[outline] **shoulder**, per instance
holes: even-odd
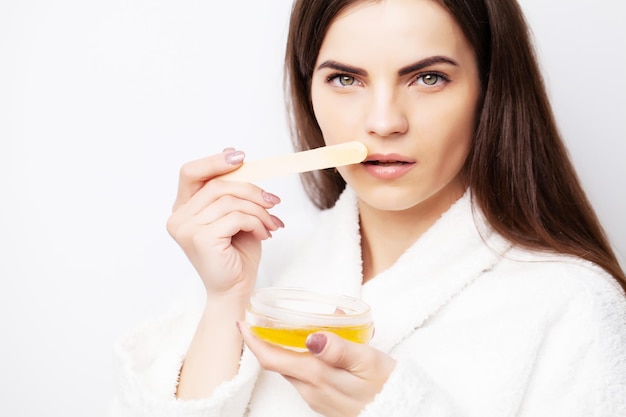
[[[598,372],[608,378],[619,378],[612,369],[615,364],[621,362],[622,370],[626,359],[626,297],[616,281],[600,267],[579,258],[560,255],[550,255],[514,248],[506,254],[496,266],[485,273],[464,290],[450,306],[450,311],[443,318],[448,323],[463,323],[486,338],[496,328],[498,337],[504,335],[510,340],[533,351],[540,349],[543,363],[567,363],[573,366],[583,366],[582,363],[595,364]]]
[[[528,250],[514,246],[502,255],[500,261],[490,270],[486,271],[460,294],[454,304],[454,311],[463,311],[465,315],[479,319],[487,316],[516,322],[520,326],[542,324],[546,326],[569,323],[583,331],[602,327],[610,333],[611,329],[626,338],[626,297],[616,280],[600,267],[588,261],[571,256],[556,254],[551,254]]]
[[[539,286],[547,290],[551,288],[557,289],[561,292],[573,293],[584,292],[596,292],[623,296],[623,292],[614,278],[598,265],[583,259],[569,255],[546,253],[514,247],[504,255],[502,261],[499,265],[499,272],[504,274],[512,280],[519,280],[526,286],[534,285]]]
[[[552,316],[567,317],[591,324],[600,322],[619,328],[621,332],[626,332],[626,296],[614,278],[600,267],[586,260],[571,256],[536,252],[518,248],[512,248],[494,269],[485,275],[485,286],[498,289],[514,305],[536,309]]]

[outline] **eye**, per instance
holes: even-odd
[[[429,85],[435,85],[439,79],[439,75],[438,77],[436,74],[427,74],[421,77],[424,84]]]
[[[419,84],[430,87],[437,86],[450,80],[442,74],[434,73],[424,73],[416,78],[416,83]]]
[[[356,85],[358,84],[358,82],[354,76],[352,76],[344,74],[337,74],[328,78],[328,81],[335,85],[335,86],[342,87],[346,87]]]

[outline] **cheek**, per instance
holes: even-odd
[[[468,100],[458,100],[452,105],[448,102],[444,112],[440,106],[438,113],[422,114],[430,120],[420,117],[420,121],[415,123],[424,128],[419,136],[423,138],[422,147],[425,156],[430,159],[430,163],[437,165],[439,171],[460,168],[463,164],[470,148],[474,134],[475,114],[473,101]]]
[[[328,126],[332,126],[332,113],[329,109],[329,105],[327,97],[322,94],[313,86],[311,93],[311,97],[313,110],[314,115],[318,125],[319,126],[325,141],[328,144],[327,138],[330,137],[328,130]]]
[[[312,98],[313,110],[318,124],[324,137],[325,143],[329,145],[333,144],[346,142],[357,139],[355,128],[359,126],[358,112],[345,110],[355,106],[346,105],[344,97],[331,94],[325,94],[322,92],[315,93],[315,89],[312,93]]]

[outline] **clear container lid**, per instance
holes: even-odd
[[[294,326],[298,327],[309,326],[332,327],[357,326],[371,323],[372,319],[370,307],[364,301],[351,297],[343,295],[321,293],[299,288],[281,287],[267,287],[255,291],[250,300],[246,314],[246,319],[249,324],[278,327]]]

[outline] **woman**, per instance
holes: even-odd
[[[311,200],[322,210],[309,232],[291,224],[296,233],[273,245],[282,260],[276,264],[264,253],[262,271],[270,272],[274,284],[307,287],[362,297],[372,308],[377,333],[369,345],[355,344],[323,331],[307,339],[308,353],[296,353],[267,344],[253,336],[242,322],[244,309],[260,275],[261,243],[285,224],[269,212],[281,199],[251,184],[228,182],[214,178],[239,167],[245,154],[233,149],[184,165],[169,229],[194,266],[206,287],[206,307],[199,317],[181,315],[149,326],[119,344],[120,388],[113,415],[266,416],[588,416],[626,416],[626,279],[580,186],[558,135],[519,7],[513,0],[436,1],[428,0],[343,1],[299,0],[294,3],[287,48],[286,70],[296,148],[305,149],[352,140],[363,141],[370,151],[364,163],[311,174],[303,179]]]

